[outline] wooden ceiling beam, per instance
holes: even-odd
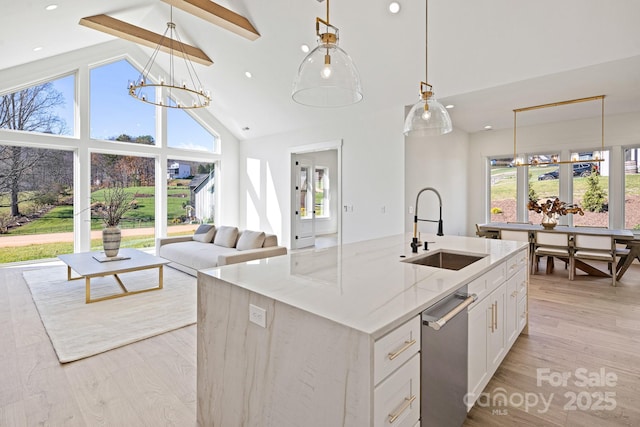
[[[261,36],[247,18],[209,0],[162,0],[162,1],[178,8],[241,36],[253,41]]]
[[[161,50],[167,53],[171,53],[169,46],[171,39],[167,37],[163,40],[162,35],[111,17],[107,15],[102,14],[81,18],[79,24],[117,37],[143,45],[151,48],[155,48],[162,43]],[[183,50],[190,60],[197,63],[208,66],[212,65],[213,61],[199,48],[173,40],[174,48],[174,56]]]

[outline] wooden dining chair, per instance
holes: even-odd
[[[574,252],[571,261],[571,267],[570,281],[575,279],[576,263],[584,260],[599,261],[606,262],[608,266],[609,274],[612,278],[612,286],[616,286],[616,274],[614,266],[616,261],[617,251],[615,239],[610,236],[602,236],[576,233],[574,236]],[[577,267],[590,274],[603,275],[608,275],[595,267],[586,263],[582,262],[580,267]]]
[[[551,231],[535,231],[533,246],[533,257],[532,261],[536,273],[539,269],[539,261],[541,257],[546,256],[547,260],[546,273],[549,274],[553,272],[554,266],[554,258],[558,258],[564,261],[566,266],[571,263],[572,253],[572,249],[570,243],[570,234],[567,232]],[[569,278],[572,279],[572,269],[569,272]]]
[[[498,238],[498,232],[491,230],[481,230],[478,224],[475,224],[476,228],[476,234],[478,237],[489,238],[494,238],[492,239]]]

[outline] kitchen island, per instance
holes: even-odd
[[[376,426],[394,417],[395,425],[419,425],[420,361],[420,312],[468,283],[470,292],[487,295],[504,282],[509,268],[525,272],[527,244],[519,242],[452,236],[423,235],[429,243],[429,250],[411,254],[410,235],[399,235],[318,250],[303,251],[283,256],[205,270],[198,273],[197,419],[201,426]],[[481,259],[458,271],[413,264],[406,261],[442,250],[480,255]],[[488,369],[481,377],[482,389],[495,370]],[[492,331],[498,318],[492,303],[490,324]],[[525,311],[517,312],[525,322],[519,322],[518,333],[526,324],[526,301]],[[502,333],[504,350],[499,359],[507,352],[506,333]],[[506,310],[499,310],[506,324]],[[475,392],[476,384],[469,384],[469,391]]]

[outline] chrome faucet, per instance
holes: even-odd
[[[437,236],[443,236],[442,205],[442,200],[440,195],[438,191],[431,187],[427,187],[420,190],[417,195],[416,199],[414,220],[413,235],[411,246],[413,253],[418,253],[418,248],[417,225],[418,221],[435,222],[439,223],[438,224]],[[418,207],[420,195],[426,190],[434,192],[437,196],[439,200],[439,220],[422,219],[418,218]]]

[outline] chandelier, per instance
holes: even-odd
[[[420,98],[418,102],[413,105],[404,123],[404,134],[407,136],[426,136],[446,134],[452,131],[452,124],[450,116],[445,108],[435,97],[432,86],[428,82],[427,76],[428,64],[428,1],[425,0],[425,81],[421,81],[419,89],[420,93]]]
[[[210,92],[204,89],[202,84],[196,73],[195,69],[185,50],[185,46],[182,42],[173,19],[173,7],[171,7],[171,16],[166,28],[148,61],[137,79],[129,82],[128,89],[129,95],[143,102],[162,107],[182,109],[195,109],[209,106],[211,99]],[[157,84],[151,77],[151,71],[156,67],[161,68],[156,63],[158,52],[166,45],[170,56],[168,80],[162,76],[158,77]],[[175,58],[182,58],[186,71],[187,76],[178,82],[175,72]],[[161,94],[158,98],[156,88],[162,88]]]
[[[514,114],[514,133],[513,131],[514,162],[515,166],[540,166],[560,164],[587,163],[598,163],[603,161],[604,147],[604,117],[605,119],[604,103],[605,95],[599,95],[590,97],[575,99],[564,101],[515,109],[513,110]],[[593,159],[580,159],[577,155],[569,160],[561,160],[556,156],[552,156],[549,162],[541,162],[535,158],[526,163],[522,157],[518,157],[517,140],[517,117],[518,113],[542,109],[562,106],[587,102],[591,101],[600,101],[600,119],[601,124],[600,141],[601,142],[600,151],[594,151],[592,154]]]
[[[338,47],[339,37],[339,29],[329,23],[329,0],[326,0],[327,6],[327,15],[326,20],[316,17],[316,31],[318,46],[305,57],[299,67],[294,83],[292,97],[295,102],[308,106],[323,107],[340,107],[360,102],[363,98],[359,74],[351,57],[342,49]],[[324,27],[324,32],[320,33],[321,23]]]

